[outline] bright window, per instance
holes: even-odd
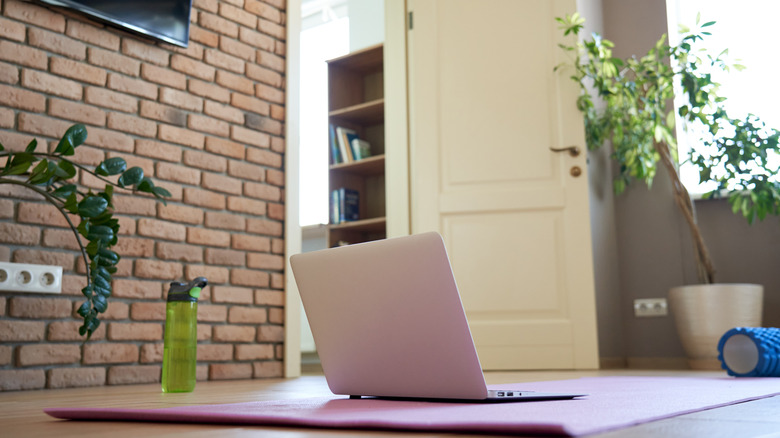
[[[667,0],[667,7],[670,44],[679,43],[678,23],[693,29],[700,13],[702,23],[716,20],[716,24],[707,29],[712,33],[700,44],[715,56],[728,48],[728,59],[748,67],[742,71],[732,70],[728,73],[713,74],[714,81],[721,84],[720,94],[728,99],[727,110],[732,117],[744,118],[749,112],[761,118],[769,127],[780,128],[780,88],[777,84],[777,78],[780,71],[780,59],[774,54],[777,37],[776,22],[780,12],[780,0]],[[692,195],[699,195],[714,189],[698,185],[698,173],[690,164],[684,163],[680,167],[682,180]],[[691,142],[698,140],[694,135],[685,135],[678,122],[677,133],[680,160],[686,159]]]

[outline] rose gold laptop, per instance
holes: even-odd
[[[333,393],[358,397],[363,396],[462,400],[471,401],[514,401],[573,398],[583,394],[554,394],[512,390],[488,390],[484,378],[443,241],[437,232],[358,244],[291,256],[291,264],[328,385]]]

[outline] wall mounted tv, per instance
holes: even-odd
[[[193,0],[36,0],[42,3],[72,9],[113,26],[169,43],[187,48],[189,37],[190,13]]]

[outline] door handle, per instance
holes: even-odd
[[[579,147],[577,146],[567,146],[569,147],[559,148],[550,148],[551,151],[558,153],[564,152],[568,152],[570,156],[575,157],[579,156],[580,152],[581,152]]]

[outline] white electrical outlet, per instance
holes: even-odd
[[[34,292],[39,293],[61,293],[62,283],[62,267],[58,266],[27,264],[0,262],[0,291]]]
[[[635,317],[643,317],[664,316],[668,314],[668,309],[667,300],[664,298],[654,298],[650,299],[638,299],[634,300]]]

